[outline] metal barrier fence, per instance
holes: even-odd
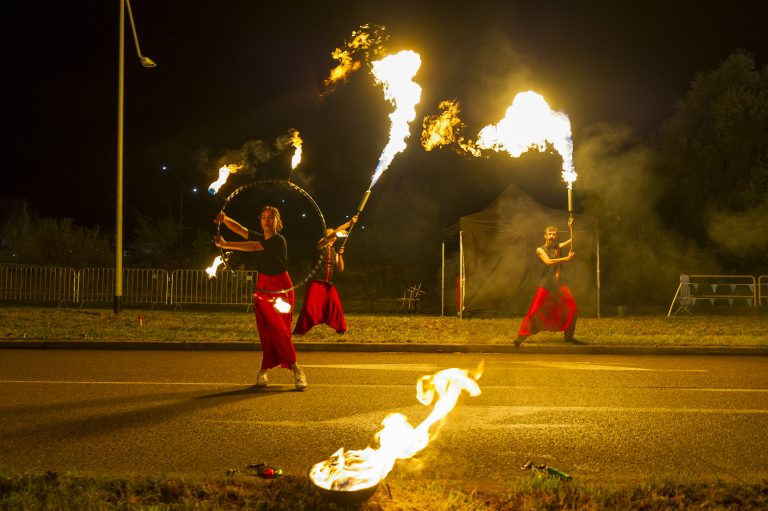
[[[169,277],[167,270],[124,268],[123,273],[123,302],[129,305],[165,305],[172,304],[178,307],[183,304],[234,305],[252,306],[252,293],[257,271],[239,271],[234,275],[227,271],[219,271],[213,280],[204,270],[174,270]],[[84,268],[78,271],[68,268],[18,265],[0,265],[0,300],[37,302],[54,301],[58,303],[75,303],[81,306],[88,304],[112,304],[114,299],[114,268]]]
[[[227,271],[218,271],[215,278],[210,278],[204,270],[174,270],[171,274],[171,279],[169,303],[178,307],[183,304],[207,304],[240,305],[251,306],[254,287],[257,271],[238,271],[233,274]]]
[[[707,304],[712,307],[723,305],[732,306],[736,304],[745,305],[750,308],[759,306],[759,288],[756,277],[749,275],[692,275],[680,274],[680,283],[668,311],[668,317],[681,312],[691,313],[691,309],[700,303]]]
[[[168,299],[169,278],[167,270],[153,269],[139,269],[125,268],[123,272],[123,299],[125,304],[149,304],[153,307],[158,304],[166,304]],[[83,268],[77,273],[78,285],[78,294],[76,300],[81,306],[90,303],[112,303],[114,296],[114,268]]]
[[[0,270],[0,300],[29,301],[52,301],[60,303],[75,301],[77,292],[75,269],[62,267],[29,266],[21,265],[1,265]]]
[[[759,306],[763,306],[763,301],[768,306],[768,275],[762,275],[758,277],[757,302]]]

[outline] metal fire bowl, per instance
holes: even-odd
[[[315,484],[313,480],[309,478],[311,487],[327,500],[337,504],[349,505],[350,504],[358,504],[370,498],[377,492],[379,482],[372,486],[353,491],[337,490],[331,490],[323,488]]]

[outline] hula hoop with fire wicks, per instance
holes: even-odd
[[[269,205],[275,207],[279,210],[284,226],[281,234],[287,239],[288,253],[288,271],[292,278],[293,287],[280,290],[269,290],[257,288],[254,281],[248,276],[253,268],[249,265],[249,253],[220,249],[222,263],[238,281],[256,291],[278,294],[294,290],[305,284],[320,267],[321,261],[316,245],[317,240],[324,236],[326,225],[322,211],[312,197],[302,188],[286,179],[264,179],[242,185],[229,194],[224,200],[220,211],[251,229],[257,230],[260,225],[260,214],[263,206]],[[222,227],[218,224],[216,234],[221,235]],[[305,275],[302,280],[294,280],[294,276]],[[233,239],[233,235],[229,233],[228,240]],[[236,202],[232,202],[236,197],[240,199]]]

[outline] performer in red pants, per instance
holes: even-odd
[[[325,323],[340,334],[345,333],[347,328],[338,292],[332,282],[333,273],[344,271],[343,246],[337,252],[334,247],[338,234],[347,230],[356,223],[358,216],[356,215],[349,221],[334,229],[327,229],[324,237],[318,241],[317,246],[321,256],[320,271],[308,282],[302,309],[300,313],[293,332],[296,335],[302,335],[309,331],[314,325]]]
[[[558,228],[553,226],[547,226],[545,230],[545,245],[537,248],[536,253],[538,259],[543,265],[537,290],[527,314],[521,325],[514,343],[517,348],[530,336],[540,331],[563,331],[565,343],[576,344],[585,344],[574,338],[575,327],[577,316],[577,306],[571,291],[562,278],[561,272],[563,264],[572,260],[576,253],[572,249],[572,238],[558,244]],[[567,256],[560,257],[560,250],[571,245]],[[572,234],[573,218],[570,218],[568,224]]]
[[[263,353],[261,368],[257,375],[256,386],[268,386],[267,370],[279,366],[293,370],[295,388],[302,390],[307,386],[306,376],[297,363],[296,351],[291,338],[291,324],[294,301],[293,285],[287,270],[287,242],[280,232],[283,226],[278,209],[272,206],[264,206],[261,211],[260,219],[262,232],[249,230],[222,212],[217,215],[213,223],[222,224],[247,241],[230,242],[217,235],[214,240],[216,245],[223,249],[254,252],[255,266],[259,274],[253,298],[255,316]],[[288,308],[284,311],[280,308],[283,304]]]

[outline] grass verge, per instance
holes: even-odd
[[[2,307],[0,311],[0,340],[151,341],[214,342],[258,342],[253,314],[244,310],[228,312],[125,310],[116,316],[111,310],[19,307]],[[657,346],[768,346],[768,315],[763,313],[738,316],[639,316],[578,319],[576,337],[595,345]],[[523,318],[474,318],[468,319],[422,315],[384,315],[348,314],[347,318],[348,332],[341,335],[324,325],[316,326],[306,335],[294,339],[300,342],[495,344],[511,344]],[[533,344],[562,344],[562,335],[553,333],[540,333],[530,339]]]
[[[43,474],[0,475],[0,510],[70,509],[91,510],[115,509],[124,510],[324,510],[346,509],[377,510],[420,510],[455,511],[534,509],[543,510],[593,510],[640,509],[649,511],[675,509],[756,510],[768,508],[768,480],[746,485],[719,481],[712,483],[651,482],[634,486],[598,487],[550,478],[535,478],[510,483],[500,488],[471,487],[471,483],[400,480],[395,479],[379,486],[378,491],[366,501],[352,506],[332,502],[310,488],[307,478],[288,476],[272,481],[241,475],[229,476],[216,479],[159,478],[143,477],[110,478],[48,472]]]

